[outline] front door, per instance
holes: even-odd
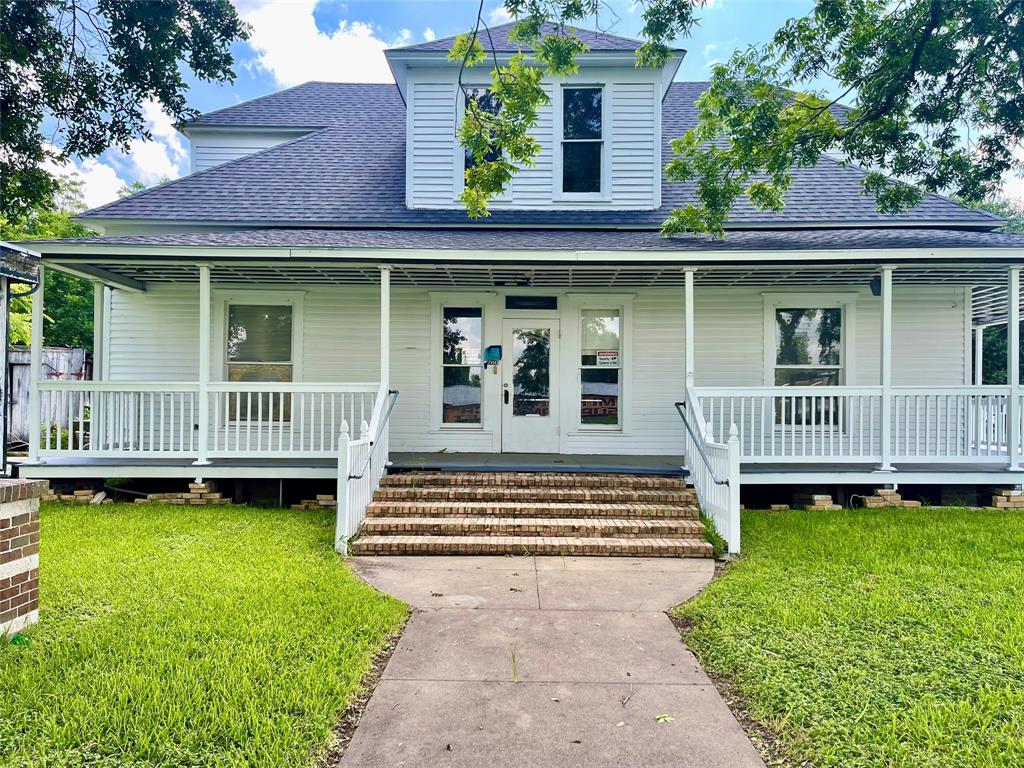
[[[557,351],[559,332],[558,319],[505,319],[503,325],[502,406],[502,452],[553,453],[559,451],[558,416],[558,388]]]

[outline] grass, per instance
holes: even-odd
[[[750,716],[767,726],[789,765],[808,760],[817,768],[866,766],[950,768],[1024,765],[1024,514],[972,510],[860,510],[831,514],[816,512],[744,512],[744,556],[696,600],[675,609],[691,626],[686,639],[710,672],[728,678],[745,700]]]
[[[332,550],[333,519],[323,513],[226,507],[204,508],[123,505],[83,506],[52,504],[43,506],[41,545],[41,622],[29,632],[29,645],[0,644],[0,766],[306,766],[325,748],[340,714],[356,694],[372,660],[405,620],[405,606],[364,586]]]

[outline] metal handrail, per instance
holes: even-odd
[[[703,444],[703,439],[696,434],[688,419],[684,410],[687,406],[687,402],[682,401],[674,403],[676,409],[680,416],[687,431],[690,435],[704,464],[708,471],[714,484],[719,485],[730,486],[729,478],[723,479],[718,478],[704,449]]]
[[[363,467],[359,474],[350,474],[348,479],[362,479],[371,463],[372,458],[380,437],[386,426],[399,395],[399,390],[387,390],[388,404],[379,424],[377,432],[370,442],[370,449]]]

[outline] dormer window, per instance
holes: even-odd
[[[501,108],[497,98],[486,87],[472,87],[465,89],[465,102],[467,107],[472,100],[484,112],[496,116]],[[471,151],[465,147],[464,154],[464,169],[468,170],[476,165],[476,160]],[[492,162],[500,158],[500,152],[496,149],[492,149],[485,156],[486,162]]]
[[[564,87],[562,94],[563,123],[562,142],[562,192],[568,194],[598,194],[602,193],[603,135],[603,91],[601,87]]]

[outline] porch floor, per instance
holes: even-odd
[[[214,459],[209,465],[196,466],[190,458],[151,458],[51,457],[40,463],[29,463],[23,458],[13,458],[11,462],[19,465],[19,476],[30,478],[90,478],[115,476],[128,478],[173,477],[293,479],[298,478],[333,478],[337,476],[337,459],[321,457],[297,458],[236,458]],[[390,452],[391,471],[417,470],[462,472],[477,471],[643,474],[686,476],[682,456],[656,455],[652,456],[527,454],[407,452]]]
[[[17,465],[19,476],[29,478],[153,478],[157,477],[208,478],[328,479],[337,477],[337,460],[328,457],[286,458],[230,458],[213,460],[209,466],[195,466],[190,458],[159,458],[155,459],[76,457],[52,457],[33,465],[22,457],[10,457],[11,465]],[[874,464],[840,463],[743,463],[740,470],[743,484],[762,485],[859,484],[869,485],[904,484],[994,485],[1024,484],[1024,472],[1010,472],[1003,463],[898,464],[895,472],[882,472]],[[588,455],[407,452],[391,452],[392,471],[504,471],[638,474],[688,476],[682,455]]]
[[[646,474],[685,476],[689,473],[683,468],[684,460],[682,456],[660,455],[645,456],[491,453],[391,452],[392,471],[416,470],[466,472],[480,471],[493,472],[538,472],[585,473]]]

